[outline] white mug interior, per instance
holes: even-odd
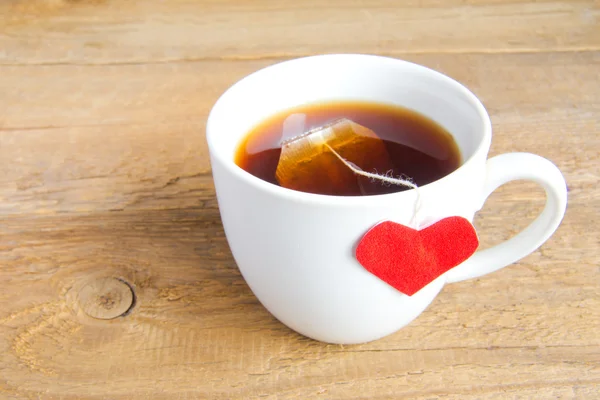
[[[212,155],[257,184],[274,186],[251,176],[235,165],[234,154],[242,139],[254,126],[276,113],[301,105],[331,101],[367,101],[401,106],[418,112],[437,122],[452,134],[459,148],[463,166],[479,151],[487,152],[491,142],[491,123],[485,108],[474,94],[461,84],[445,75],[423,66],[401,60],[378,56],[350,54],[337,54],[301,58],[276,64],[258,71],[237,82],[221,96],[210,113],[207,125],[207,139]],[[304,193],[299,195],[316,196]]]

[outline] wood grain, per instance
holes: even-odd
[[[4,26],[0,41],[6,64],[92,64],[155,63],[204,59],[239,60],[336,52],[358,52],[398,54],[413,53],[548,51],[598,50],[600,46],[598,31],[600,3],[593,0],[541,1],[509,0],[413,0],[400,2],[389,0],[362,2],[345,0],[288,2],[261,0],[250,3],[236,0],[215,1],[170,0],[166,1],[116,0],[11,0],[0,3],[0,26]]]
[[[223,1],[9,0],[0,2],[0,399],[294,399],[298,398],[447,399],[595,399],[600,391],[599,209],[600,103],[600,5],[598,1],[439,0],[392,2],[315,2]],[[363,52],[392,55],[429,66],[460,80],[480,96],[492,116],[495,131],[491,154],[513,151],[531,151],[553,160],[565,174],[569,188],[569,206],[562,226],[543,247],[511,267],[486,277],[448,286],[419,318],[400,332],[378,341],[358,346],[335,346],[309,340],[284,327],[261,306],[242,279],[228,248],[216,205],[204,133],[206,117],[214,101],[232,83],[255,70],[290,57],[325,52]],[[496,190],[475,221],[484,248],[501,241],[521,230],[543,207],[543,192],[533,184],[516,182]]]

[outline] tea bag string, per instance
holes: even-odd
[[[407,179],[396,178],[379,174],[367,172],[363,170],[355,164],[345,159],[328,144],[324,142],[324,144],[341,162],[356,174],[361,176],[395,185],[402,186],[414,189],[417,197],[415,203],[413,215],[410,222],[411,226],[418,230],[419,228],[419,223],[418,214],[421,208],[421,195],[417,185],[411,181]]]

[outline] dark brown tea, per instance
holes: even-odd
[[[331,102],[310,104],[287,110],[272,116],[253,128],[241,142],[235,154],[235,163],[249,173],[272,184],[279,185],[275,175],[280,158],[282,143],[305,132],[339,119],[346,118],[371,130],[383,141],[392,164],[391,171],[367,171],[395,177],[409,178],[419,187],[435,181],[451,173],[460,166],[461,158],[458,147],[450,133],[438,124],[423,115],[408,109],[391,105],[366,102]],[[333,193],[330,188],[316,185],[304,191],[320,194],[353,196],[366,194],[358,191],[354,185],[342,186],[338,185]],[[399,192],[408,188],[377,182],[369,183],[369,195]],[[363,158],[368,162],[369,156],[376,157],[376,155],[362,154]]]

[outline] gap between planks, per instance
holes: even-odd
[[[0,60],[0,67],[17,67],[21,66],[25,67],[38,66],[87,66],[91,67],[100,66],[120,66],[143,65],[207,62],[238,62],[272,60],[282,60],[305,57],[324,54],[339,54],[337,53],[293,53],[280,53],[249,55],[237,55],[213,57],[214,56],[200,57],[172,58],[153,60],[92,62],[47,61],[33,62],[21,62],[13,63]],[[357,52],[360,54],[371,54],[390,57],[398,57],[416,55],[491,55],[504,54],[508,55],[533,54],[570,53],[583,53],[596,52],[600,51],[600,47],[566,47],[550,49],[534,48],[511,49],[507,48],[503,49],[453,49],[417,50],[397,52],[382,51],[382,52],[365,53]]]

